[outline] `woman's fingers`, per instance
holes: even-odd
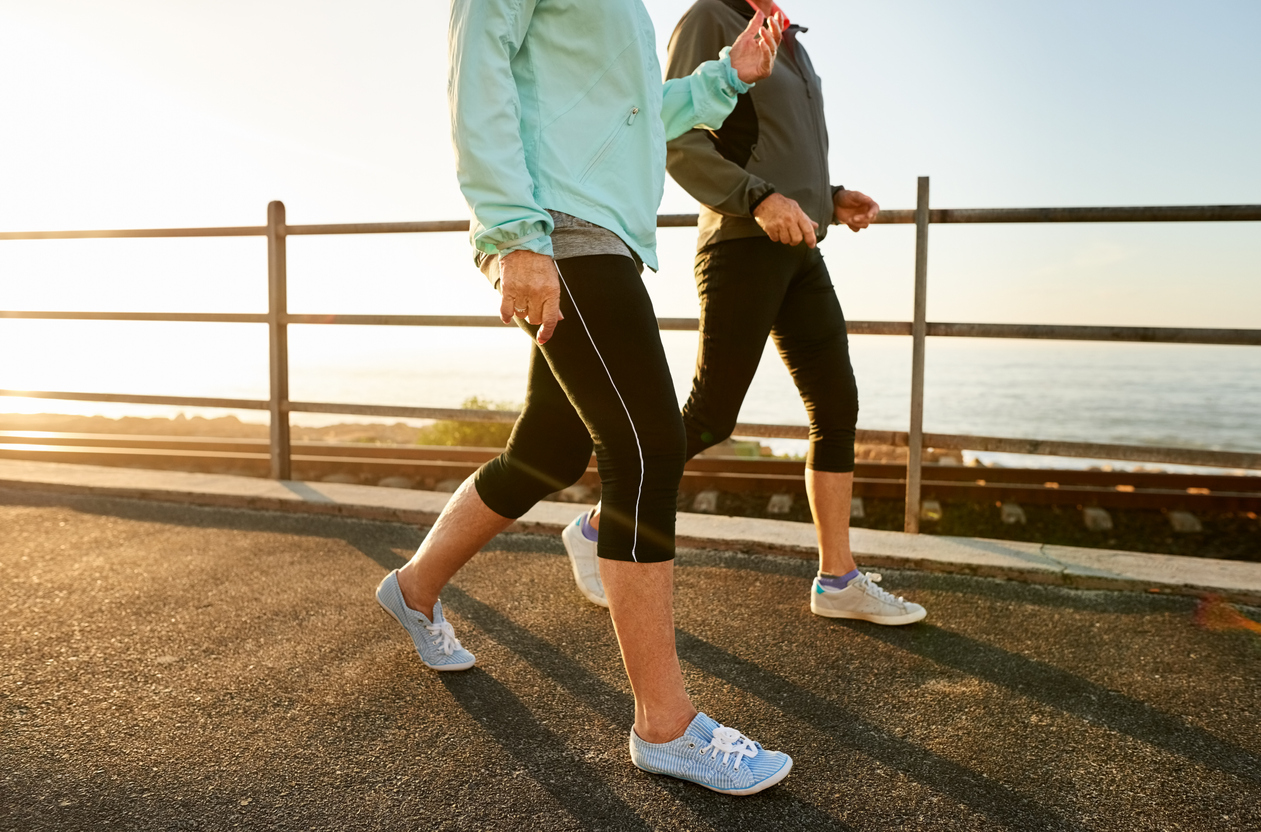
[[[761,11],[757,11],[742,34],[742,37],[754,37],[758,34],[766,19],[765,15]]]
[[[771,16],[768,22],[768,26],[771,36],[773,49],[777,50],[782,40],[782,24],[778,14]]]
[[[515,315],[515,307],[516,301],[508,295],[504,294],[501,299],[500,314],[501,321],[505,324],[511,324]]]
[[[558,322],[564,317],[560,313],[558,303],[553,299],[542,303],[542,321],[539,329],[536,334],[536,340],[539,345],[545,344],[552,337]]]

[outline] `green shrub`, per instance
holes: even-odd
[[[420,430],[416,443],[422,445],[435,445],[502,448],[506,446],[513,424],[509,422],[476,422],[440,420]],[[464,401],[461,409],[476,410],[509,411],[519,410],[521,406],[508,402],[494,402],[474,396]]]

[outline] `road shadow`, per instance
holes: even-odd
[[[443,591],[444,605],[478,627],[481,632],[513,652],[554,683],[612,724],[629,727],[634,715],[634,698],[588,670],[550,642],[535,635],[495,609],[455,586],[450,585]],[[766,829],[795,828],[844,831],[850,828],[836,818],[799,799],[787,789],[778,787],[734,801],[730,798],[672,778],[643,774],[678,802],[687,806],[722,829]],[[522,736],[508,732],[500,739],[501,743],[519,742]],[[574,773],[579,785],[590,774],[580,766]],[[460,701],[468,708],[482,710],[482,703]],[[627,755],[626,766],[632,765]]]
[[[653,827],[643,819],[598,776],[592,766],[577,759],[561,737],[540,723],[526,704],[488,673],[474,670],[469,672],[440,674],[440,680],[456,702],[490,734],[502,749],[527,771],[533,780],[552,795],[563,808],[586,828],[604,828],[622,830],[649,830]]]
[[[996,685],[1179,756],[1246,781],[1261,783],[1261,757],[1129,696],[1104,687],[1053,666],[931,624],[921,624],[913,628],[884,628],[837,620],[840,626]]]
[[[864,754],[904,773],[915,781],[1014,829],[1029,830],[1067,830],[1076,828],[1074,824],[1051,810],[980,774],[888,732],[851,711],[747,660],[740,658],[693,634],[680,629],[675,631],[680,657],[704,672],[758,697],[828,736],[844,748]]]
[[[885,576],[884,584],[898,594],[919,591],[940,592],[1027,604],[1046,608],[1076,611],[1108,616],[1160,612],[1190,613],[1199,599],[1184,596],[1158,595],[1112,590],[1093,590],[982,577],[886,567],[862,567],[863,571],[878,571]],[[682,549],[677,563],[681,568],[702,567],[736,570],[775,576],[797,578],[808,581],[816,575],[816,561],[785,556],[771,556],[754,553],[699,549]]]

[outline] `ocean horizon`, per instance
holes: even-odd
[[[930,432],[1261,452],[1261,349],[1227,346],[930,338],[927,347],[924,426]],[[515,405],[523,401],[531,343],[516,327],[484,329],[392,328],[291,326],[290,330],[291,400],[453,408],[472,397]],[[6,361],[0,368],[0,388],[262,399],[268,396],[266,329],[260,325],[12,321],[0,335],[0,353],[21,356],[42,338],[63,337],[94,345],[92,350],[45,360]],[[911,339],[897,336],[851,336],[851,353],[860,392],[860,428],[880,430],[908,429]],[[799,397],[772,344],[768,344],[740,414],[741,421],[795,425],[808,423]],[[0,407],[3,412],[162,417],[235,414],[244,421],[266,422],[265,412],[9,398]],[[690,389],[697,339],[693,332],[661,333],[680,404]],[[986,462],[1041,467],[1081,467],[1092,460],[981,453],[968,455]],[[297,413],[292,423],[315,426],[345,422],[418,421]],[[803,454],[803,440],[763,440],[778,453]]]

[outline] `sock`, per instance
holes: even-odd
[[[859,576],[860,572],[857,568],[840,576],[836,576],[820,571],[818,574],[818,581],[820,585],[827,589],[841,590],[847,587],[850,582]]]
[[[591,511],[583,515],[580,525],[580,530],[585,539],[594,542],[598,541],[598,530],[590,525]]]

